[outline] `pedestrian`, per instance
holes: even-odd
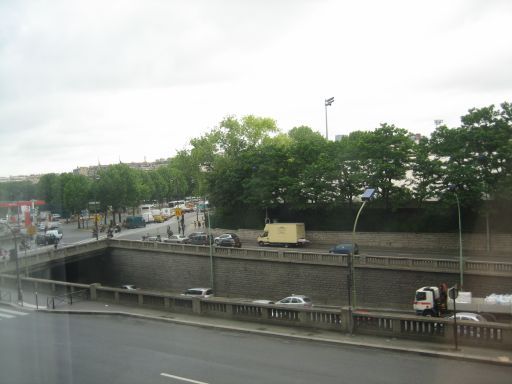
[[[201,220],[198,220],[198,224],[197,222],[198,225],[198,228],[201,228]]]
[[[197,227],[197,221],[194,220],[194,229],[198,228]]]

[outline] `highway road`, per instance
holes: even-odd
[[[432,252],[405,250],[394,250],[383,248],[378,248],[364,249],[361,250],[361,255],[370,256],[416,257],[421,258],[428,258],[451,259],[458,260],[459,256],[458,251],[448,252]],[[173,232],[178,234],[177,220],[173,218],[164,223],[156,223],[148,224],[146,228],[130,229],[131,230],[123,229],[121,233],[116,233],[114,237],[120,239],[141,240],[143,235],[148,234],[154,236],[159,235],[163,238],[167,236],[166,231],[167,225],[170,225]],[[64,235],[60,245],[62,246],[89,241],[93,241],[92,232],[92,227],[85,229],[77,229],[77,223],[72,223],[66,224],[62,221],[61,226]],[[504,262],[511,262],[510,256],[498,255],[470,255],[464,254],[465,260],[474,260]],[[186,234],[189,234],[195,231],[206,231],[206,228],[195,228],[193,224],[196,219],[196,212],[185,214]],[[314,244],[300,250],[304,252],[328,252],[329,246],[316,245]],[[260,248],[255,240],[252,242],[243,241],[243,248]],[[11,244],[2,244],[3,248],[8,249],[13,246]],[[33,245],[31,250],[43,248]],[[106,237],[106,233],[100,233],[100,237]],[[23,257],[25,251],[20,251],[20,256]],[[290,249],[281,248],[285,251]],[[280,249],[278,248],[269,248],[272,249]]]
[[[17,311],[0,306],[0,330],[0,382],[7,384],[26,383],[50,384],[61,383],[135,383],[200,383],[216,384],[245,383],[394,383],[462,383],[466,384],[509,383],[512,372],[510,367],[497,366],[427,357],[415,354],[397,353],[364,348],[220,330],[109,315],[75,315]]]

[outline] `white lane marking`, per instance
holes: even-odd
[[[18,315],[28,315],[28,313],[27,312],[23,312],[11,310],[6,309],[2,308],[0,308],[0,312],[4,312],[9,314]]]
[[[163,376],[175,379],[192,383],[199,384],[208,384],[208,383],[200,381],[198,381],[181,377],[172,375],[165,373],[161,373],[161,376]]]
[[[10,319],[16,317],[11,315],[5,314],[0,314],[0,318],[5,318]]]

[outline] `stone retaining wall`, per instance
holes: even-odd
[[[356,241],[360,246],[399,249],[410,249],[444,251],[445,250],[459,250],[459,240],[458,233],[428,233],[368,232],[356,232]],[[350,243],[352,240],[352,232],[318,231],[307,231],[306,236],[313,244],[326,245],[333,245],[339,243]],[[512,234],[490,234],[490,248],[493,253],[508,254],[512,251]],[[486,251],[486,245],[487,243],[486,234],[463,234],[462,238],[463,250],[479,252]],[[240,229],[236,231],[242,240],[248,242],[256,242],[256,238],[261,235],[262,230],[254,230]],[[215,229],[215,233],[229,232],[233,230]]]

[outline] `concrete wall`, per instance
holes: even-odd
[[[217,295],[236,298],[243,297],[247,298],[276,300],[293,293],[309,295],[315,303],[329,305],[347,304],[347,268],[342,265],[324,265],[317,263],[294,262],[290,261],[262,260],[215,256],[214,261],[215,288]],[[82,260],[68,264],[65,272],[67,281],[86,283],[98,282],[108,286],[119,286],[123,284],[134,284],[145,289],[166,292],[178,292],[191,287],[210,287],[210,258],[206,255],[179,254],[155,250],[151,251],[116,248],[109,248],[107,252],[101,256]],[[357,300],[358,305],[380,308],[399,307],[410,309],[414,293],[417,288],[427,285],[437,285],[443,281],[451,285],[458,281],[458,273],[444,272],[404,270],[370,267],[357,267],[355,272]],[[490,276],[467,273],[465,277],[465,289],[473,292],[474,296],[484,296],[491,293],[512,293],[512,280],[510,276]],[[60,270],[58,278],[63,278]]]
[[[457,322],[457,329],[449,319],[409,316],[401,314],[378,313],[369,311],[356,311],[352,313],[346,308],[338,308],[324,309],[316,307],[310,308],[295,308],[273,305],[264,305],[216,298],[202,299],[141,290],[127,290],[98,286],[97,284],[85,285],[30,278],[22,278],[24,286],[35,291],[52,293],[46,302],[48,309],[39,309],[45,311],[51,311],[62,305],[67,305],[77,301],[89,300],[156,309],[172,313],[184,313],[201,316],[210,316],[242,321],[258,322],[264,324],[277,324],[292,327],[301,327],[325,329],[342,332],[352,331],[356,334],[367,334],[388,337],[413,339],[417,340],[453,344],[454,331],[458,333],[459,344],[503,349],[508,350],[512,347],[512,326],[498,323]],[[14,287],[16,283],[16,276],[0,274],[0,287]],[[11,300],[7,294],[6,299]]]

